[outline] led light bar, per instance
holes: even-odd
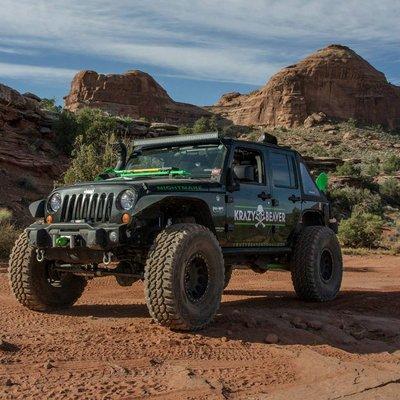
[[[201,134],[191,134],[175,136],[171,136],[160,138],[138,139],[133,142],[134,146],[154,145],[163,144],[186,143],[206,141],[219,139],[219,135],[218,132],[208,132]]]

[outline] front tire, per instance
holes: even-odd
[[[336,235],[331,229],[323,226],[311,226],[303,229],[296,242],[294,250],[292,266],[292,279],[295,290],[297,294],[301,299],[320,302],[332,300],[336,297],[340,289],[342,278],[343,267],[341,251]]]
[[[85,278],[68,273],[62,274],[58,280],[53,278],[50,269],[51,264],[49,261],[37,262],[35,249],[29,245],[27,233],[23,232],[15,243],[11,253],[8,270],[11,289],[19,303],[32,310],[43,312],[67,308],[73,305],[82,294],[86,286],[87,282]]]
[[[221,250],[218,241],[212,232],[206,228],[196,224],[186,223],[173,225],[159,233],[149,253],[145,268],[145,295],[148,308],[152,318],[162,325],[176,330],[198,330],[208,325],[219,308],[224,284],[224,263]]]

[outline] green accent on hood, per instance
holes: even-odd
[[[323,173],[320,173],[315,182],[319,190],[320,190],[325,193],[327,192],[328,186],[328,176],[325,172],[321,172]]]
[[[111,178],[136,178],[152,176],[172,176],[170,175],[179,176],[189,176],[192,174],[185,170],[177,168],[151,168],[141,169],[121,170],[117,170],[113,168],[109,168],[104,171],[96,180],[103,179],[103,175],[107,175]]]
[[[55,243],[57,247],[66,247],[70,242],[70,238],[65,236],[61,236],[56,239],[56,243]]]

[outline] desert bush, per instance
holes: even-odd
[[[78,133],[79,125],[77,121],[76,115],[64,109],[60,114],[54,128],[56,136],[56,140],[55,143],[58,149],[64,152],[65,154],[70,155],[73,148],[74,142]]]
[[[351,128],[355,129],[356,128],[359,126],[359,122],[355,119],[353,118],[349,118],[347,121],[347,125]]]
[[[329,196],[332,202],[335,215],[340,219],[349,217],[352,212],[358,210],[362,210],[366,212],[382,216],[383,210],[382,200],[379,194],[373,193],[369,190],[346,186],[341,188],[334,188],[329,191]]]
[[[340,176],[360,177],[361,173],[361,166],[353,163],[347,162],[346,162],[341,165],[339,165],[336,169],[336,174]]]
[[[193,133],[193,129],[191,127],[185,126],[181,126],[180,128],[179,126],[178,132],[180,135],[184,135],[191,134]]]
[[[56,102],[55,98],[47,99],[49,98],[42,98],[40,103],[40,107],[45,110],[53,112],[61,112],[62,108],[61,106],[57,105],[56,106]]]
[[[20,233],[20,230],[15,227],[11,222],[12,214],[9,210],[0,207],[0,259],[8,258],[15,241]]]
[[[390,177],[384,181],[380,186],[380,192],[382,196],[383,196],[387,203],[396,205],[400,204],[400,182],[394,177]]]
[[[381,168],[380,161],[378,157],[373,157],[367,160],[366,160],[361,163],[361,171],[362,175],[369,177],[375,177],[379,175]]]
[[[353,247],[366,247],[370,248],[378,246],[382,236],[383,221],[381,217],[374,214],[363,212],[354,212],[349,219],[341,221],[339,228],[339,239],[344,246]]]
[[[111,134],[110,138],[106,138],[106,142],[101,144],[102,145],[92,143],[88,144],[84,142],[81,136],[77,137],[77,143],[80,143],[73,152],[73,158],[70,165],[63,178],[64,183],[68,184],[72,184],[76,182],[89,181],[95,179],[97,175],[106,169],[112,166],[116,163],[116,157],[111,145],[115,142],[115,136]]]
[[[382,163],[382,171],[388,174],[391,174],[395,172],[400,170],[400,157],[394,154],[391,154],[385,158]]]
[[[100,110],[96,109],[84,108],[71,117],[71,123],[76,135],[71,153],[72,159],[70,166],[63,176],[63,182],[69,184],[80,181],[92,180],[101,172],[105,169],[114,165],[116,160],[112,147],[119,129],[121,122],[118,117],[110,116]]]

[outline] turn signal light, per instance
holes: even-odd
[[[46,218],[46,223],[49,224],[53,223],[53,217],[52,215],[48,215]]]
[[[122,223],[126,224],[130,223],[131,219],[131,215],[127,213],[124,213],[122,216],[121,221],[122,219]]]

